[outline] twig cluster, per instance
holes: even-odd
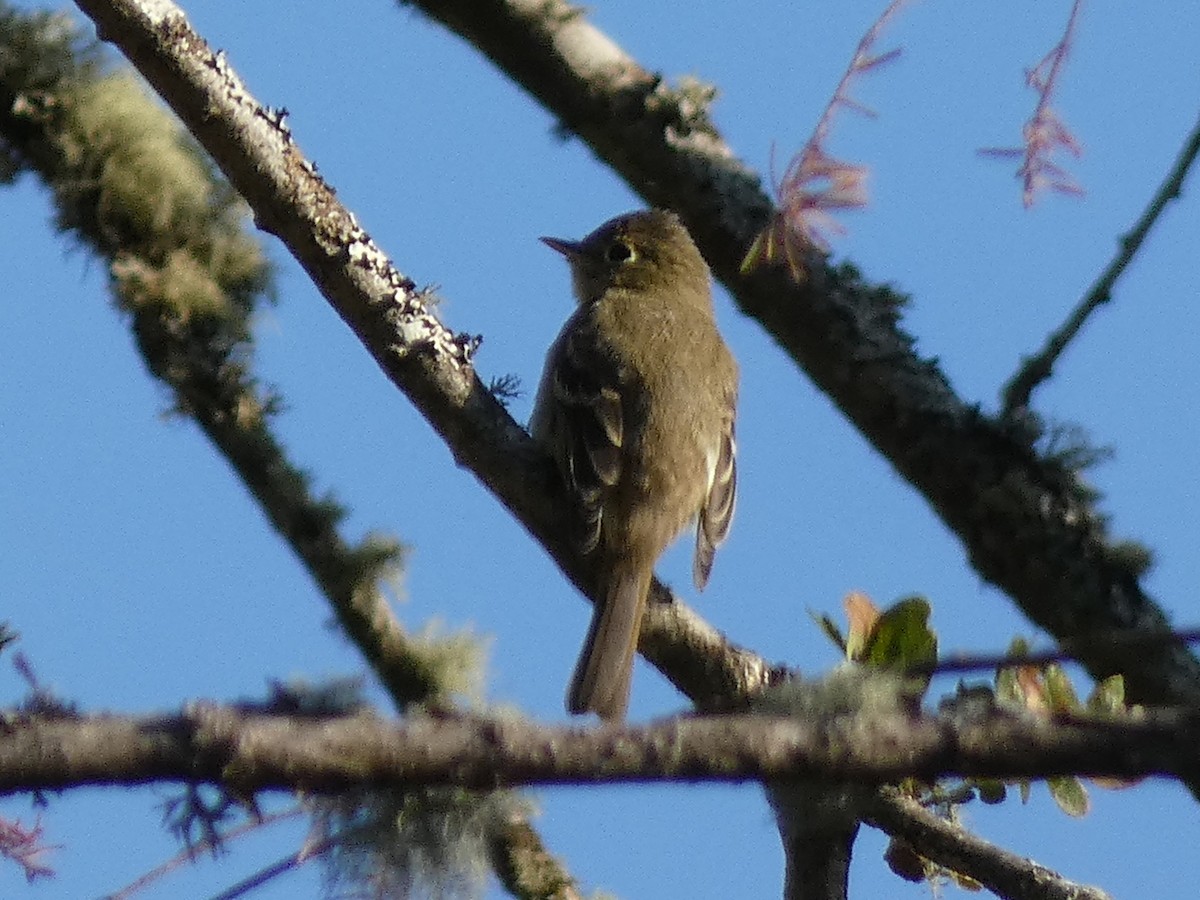
[[[1023,185],[1023,203],[1026,208],[1032,207],[1039,192],[1046,190],[1077,196],[1083,195],[1083,189],[1064,168],[1053,161],[1054,154],[1062,150],[1078,158],[1082,153],[1081,145],[1052,106],[1051,102],[1073,42],[1083,0],[1074,0],[1064,33],[1058,42],[1036,66],[1026,71],[1026,83],[1037,93],[1038,99],[1033,115],[1023,128],[1023,145],[1015,148],[987,148],[980,151],[981,155],[1007,159],[1020,157],[1021,163],[1016,173]]]
[[[828,233],[842,234],[846,231],[834,213],[864,207],[868,201],[866,184],[868,168],[835,158],[828,150],[827,141],[838,111],[849,110],[874,118],[875,111],[853,98],[850,91],[856,79],[895,60],[902,51],[895,49],[881,53],[875,52],[875,45],[885,27],[898,13],[907,0],[892,0],[859,41],[849,64],[809,138],[789,162],[781,178],[772,177],[777,207],[771,222],[752,246],[743,263],[743,269],[750,270],[759,262],[785,261],[794,277],[800,277],[805,247],[829,250]]]

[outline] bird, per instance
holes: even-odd
[[[550,455],[573,504],[579,552],[596,560],[599,584],[589,631],[567,693],[567,710],[574,714],[594,713],[606,721],[623,721],[628,707],[633,663],[655,563],[665,549],[696,520],[692,581],[701,591],[708,582],[716,550],[728,535],[735,505],[737,483],[735,425],[738,384],[737,362],[719,333],[714,316],[709,269],[682,221],[672,212],[654,209],[628,213],[606,221],[583,239],[540,238],[568,261],[577,305],[549,349],[530,421],[531,434]]]

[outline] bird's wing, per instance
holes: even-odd
[[[711,469],[712,473],[708,491],[701,508],[697,523],[696,544],[693,562],[693,579],[697,589],[703,589],[709,578],[716,550],[728,534],[731,525],[736,499],[736,448],[734,414],[735,399],[731,397],[728,416],[725,420]]]
[[[583,510],[585,527],[581,540],[583,552],[591,552],[599,542],[604,497],[620,478],[625,425],[615,363],[602,350],[586,319],[581,318],[566,329],[558,345],[547,385],[554,410],[551,441],[552,451],[568,485]]]

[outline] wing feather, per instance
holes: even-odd
[[[693,581],[698,589],[703,589],[709,579],[716,550],[729,534],[736,501],[736,489],[737,485],[735,429],[731,406],[730,415],[723,430],[718,446],[709,489],[698,516],[695,553],[693,563]]]
[[[549,398],[539,397],[539,408],[545,400],[550,406],[550,446],[566,482],[582,511],[584,527],[580,539],[581,548],[588,553],[599,544],[604,497],[619,482],[622,471],[622,449],[625,427],[621,395],[615,366],[598,347],[587,320],[570,321],[553,350],[549,374]]]

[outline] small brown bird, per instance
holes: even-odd
[[[542,237],[543,242],[568,258],[578,306],[550,348],[531,420],[531,432],[549,451],[583,516],[582,551],[599,557],[602,591],[568,692],[567,709],[573,713],[594,712],[606,720],[622,720],[628,703],[634,654],[654,566],[659,556],[695,517],[697,522],[693,577],[698,590],[707,584],[716,548],[727,536],[734,507],[736,483],[734,427],[738,368],[715,325],[708,268],[681,221],[671,212],[655,210],[626,214],[604,224],[580,242]]]

